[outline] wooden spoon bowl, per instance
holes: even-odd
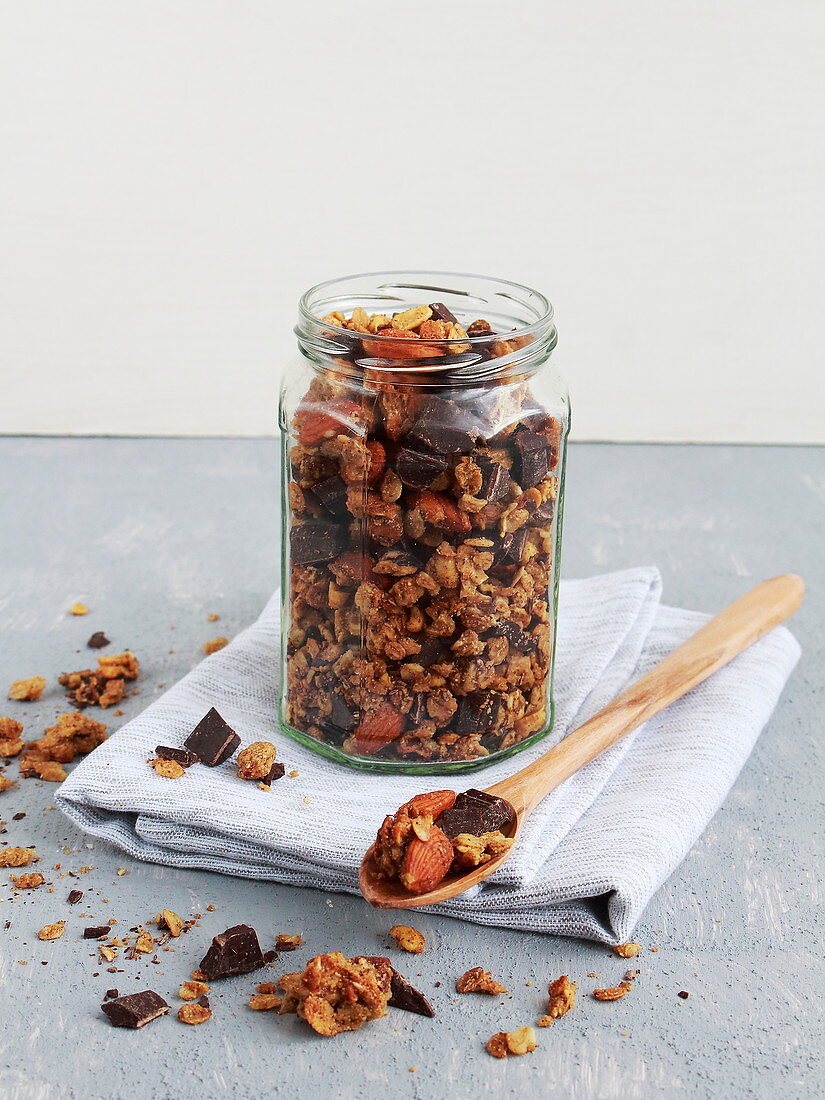
[[[487,793],[508,801],[516,814],[505,834],[517,841],[524,824],[535,806],[551,791],[629,733],[714,673],[800,608],[804,595],[804,582],[794,574],[782,574],[756,586],[709,621],[702,628],[593,717],[542,756],[512,776],[485,789]],[[364,855],[359,874],[360,891],[368,902],[378,908],[402,909],[429,906],[459,895],[494,874],[512,854],[515,844],[507,852],[465,873],[449,873],[434,889],[422,894],[410,894],[398,880],[387,878],[376,865],[373,844]]]

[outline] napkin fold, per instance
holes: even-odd
[[[382,819],[418,791],[491,785],[532,761],[593,714],[708,620],[706,615],[662,606],[659,570],[649,566],[560,584],[554,731],[537,746],[465,777],[373,775],[335,764],[291,741],[276,725],[280,657],[278,592],[256,621],[221,651],[206,659],[75,768],[56,796],[59,806],[76,824],[142,860],[337,891],[357,892],[357,868]],[[786,628],[778,628],[690,693],[576,774],[535,809],[509,862],[481,887],[432,910],[478,923],[588,938],[612,944],[627,940],[650,898],[684,857],[722,803],[773,710],[801,650]],[[212,769],[195,766],[178,782],[159,777],[145,762],[157,744],[180,745],[210,706],[215,706],[246,743],[273,739],[287,768],[300,774],[277,781],[269,793],[237,778],[234,762]]]

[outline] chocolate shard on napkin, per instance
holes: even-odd
[[[161,996],[150,990],[147,990],[103,1002],[101,1008],[113,1026],[136,1029],[141,1027],[169,1011],[169,1005]]]
[[[229,759],[240,744],[240,738],[213,706],[207,713],[184,742],[185,747],[195,753],[200,761],[210,767],[217,766]]]
[[[471,788],[457,795],[454,805],[438,818],[438,825],[451,840],[462,833],[479,836],[484,833],[500,830],[510,824],[514,817],[512,808],[507,801],[482,791]]]
[[[276,762],[273,763],[269,773],[260,781],[266,785],[270,785],[275,781],[285,776],[285,765],[281,762]]]
[[[160,745],[155,748],[155,755],[161,759],[175,761],[185,768],[189,767],[196,763],[200,762],[201,758],[192,750]]]
[[[199,969],[205,974],[207,980],[211,980],[245,974],[263,968],[265,962],[255,930],[247,925],[241,924],[232,927],[215,936],[209,949],[199,965]]]

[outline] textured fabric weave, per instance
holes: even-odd
[[[357,864],[384,816],[420,790],[488,786],[526,765],[595,712],[703,624],[707,616],[660,605],[661,579],[656,568],[642,568],[561,584],[555,690],[556,728],[542,743],[503,762],[462,777],[389,776],[364,773],[332,763],[287,738],[276,726],[279,673],[279,599],[276,593],[258,620],[224,649],[207,659],[81,763],[62,785],[57,800],[62,810],[83,828],[143,860],[332,890],[357,892]],[[789,631],[780,627],[656,718],[598,758],[545,799],[532,816],[510,860],[494,878],[473,893],[437,907],[439,912],[484,924],[584,937],[611,943],[627,940],[649,899],[688,852],[726,796],[773,709],[800,653]],[[233,761],[214,769],[196,766],[175,782],[158,776],[145,763],[157,744],[179,745],[210,706],[215,706],[246,743],[273,739],[286,766],[300,775],[278,781],[268,793],[238,778]]]

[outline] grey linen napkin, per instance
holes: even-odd
[[[357,866],[383,817],[420,790],[488,786],[527,764],[591,715],[701,626],[708,616],[660,605],[661,577],[651,566],[561,584],[555,690],[556,728],[543,743],[501,763],[463,777],[372,775],[334,764],[290,740],[276,725],[279,672],[279,597],[276,592],[259,618],[225,649],[209,657],[81,763],[59,789],[58,805],[78,825],[142,860],[338,891],[357,892]],[[432,910],[483,924],[583,937],[610,943],[627,940],[648,901],[688,852],[726,796],[773,709],[800,653],[789,631],[780,627],[671,707],[598,758],[545,799],[532,816],[511,859],[485,886]],[[237,778],[235,764],[190,768],[181,780],[162,779],[145,762],[157,744],[180,745],[210,706],[215,706],[246,743],[273,739],[287,768],[300,774],[277,781],[269,793]]]

